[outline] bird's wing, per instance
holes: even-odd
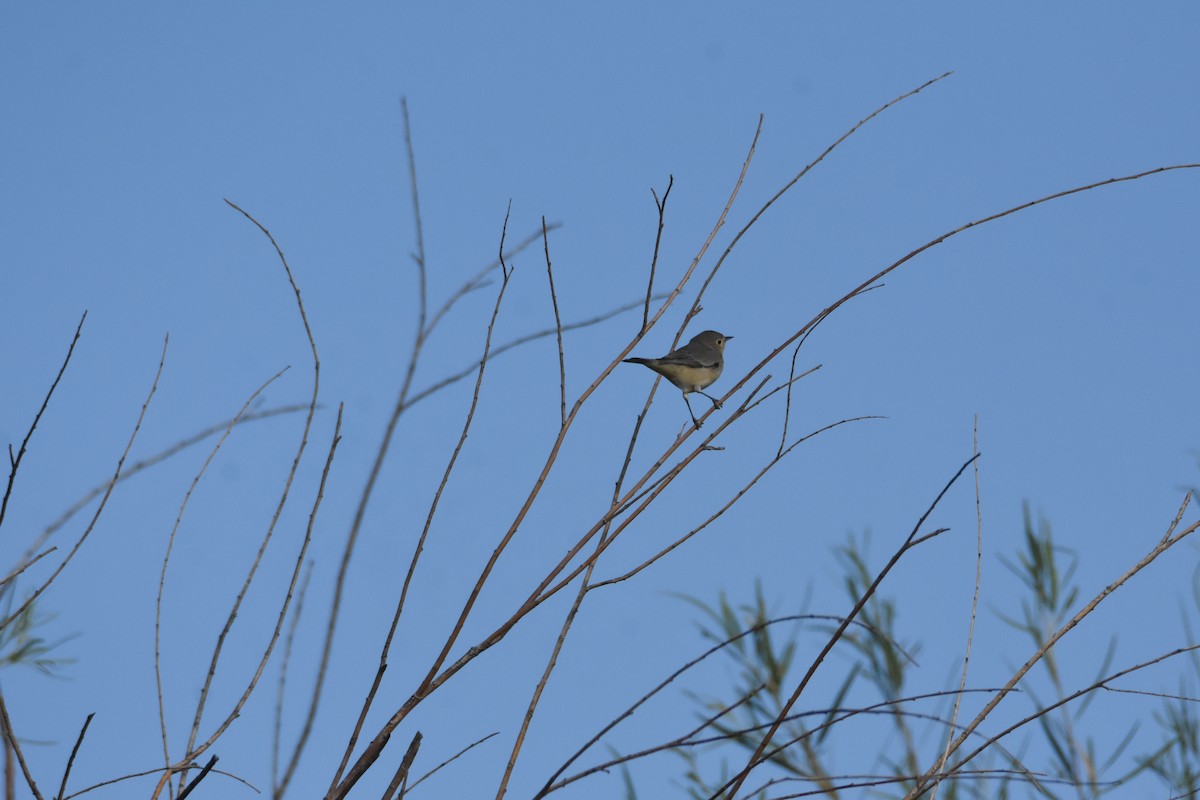
[[[717,366],[720,362],[720,356],[715,353],[704,354],[698,356],[680,349],[670,353],[658,360],[664,364],[700,368]]]

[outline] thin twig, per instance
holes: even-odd
[[[440,770],[479,745],[498,734],[498,732],[493,732],[473,742],[433,768],[422,776],[411,785],[408,790],[413,790],[425,780],[433,775]]]
[[[535,711],[557,661],[566,637],[590,588],[590,582],[596,558],[606,545],[609,538],[612,522],[615,518],[614,512],[620,504],[622,490],[638,437],[645,415],[639,415],[634,424],[622,464],[615,482],[608,515],[602,532],[597,540],[597,548],[561,627],[553,649],[530,701],[506,768],[497,797],[503,794],[512,773],[518,755]]]
[[[407,401],[406,409],[410,408],[434,393],[475,373],[478,365],[474,362],[449,376],[441,379],[422,390],[413,394]],[[597,316],[577,322],[564,324],[561,329],[564,333],[598,324],[641,305],[641,301],[634,301],[623,305]],[[558,328],[547,328],[539,331],[521,336],[493,348],[488,358],[493,360],[501,354],[528,342],[555,335]],[[667,294],[655,294],[652,299],[661,299],[667,297]]]
[[[1107,683],[1177,656],[1200,650],[1200,644],[1176,649],[1107,676],[1083,688],[1061,698],[1057,701],[1036,711],[996,734],[985,739],[984,743],[959,761],[944,773],[943,777],[955,775],[961,767],[1014,731],[1044,716],[1049,713],[1099,689],[1108,689]],[[929,790],[930,785],[920,786],[920,782],[927,780],[929,776],[921,776],[915,780],[918,784],[906,797],[919,797]],[[965,731],[973,730],[968,726]],[[1187,535],[1187,531],[1180,536]],[[1192,531],[1198,526],[1194,525]]]
[[[164,772],[164,768],[157,767],[153,769],[131,773],[102,781],[68,795],[62,800],[69,800],[111,785]],[[214,774],[229,778],[241,784],[256,794],[260,794],[261,790],[253,784],[238,775],[214,767],[211,771]],[[200,768],[198,764],[194,763],[188,766],[195,768]]]
[[[840,420],[822,427],[806,435],[779,452],[771,459],[735,494],[721,507],[693,529],[634,568],[616,577],[607,579],[590,585],[593,589],[627,580],[653,564],[703,530],[719,518],[744,496],[762,477],[799,444],[824,432],[845,424],[877,418],[871,415]]]
[[[950,719],[951,728],[947,736],[946,749],[943,754],[942,763],[949,757],[949,748],[953,739],[954,727],[957,721],[968,673],[981,584],[982,554],[982,519],[979,462],[976,460],[974,468],[977,527],[975,569],[975,576],[970,616],[963,658],[963,665],[960,679],[959,694],[956,695]],[[978,415],[976,415],[973,428],[973,450],[979,454],[978,429]],[[937,777],[934,782],[932,798],[936,798],[941,778]]]
[[[151,456],[131,464],[123,470],[117,482],[119,484],[213,435],[226,429],[232,421],[226,420],[212,425],[190,436]],[[26,551],[26,558],[30,555],[76,514],[96,497],[105,491],[108,485],[106,481],[94,487],[79,498],[42,531]],[[285,406],[244,414],[236,424],[243,424],[297,411],[307,409],[307,404]]]
[[[560,413],[562,426],[566,426],[565,361],[562,334],[562,325],[554,283],[546,229],[546,223],[544,215],[542,221],[544,252],[551,298],[555,321],[555,328],[557,340],[560,377]]]
[[[28,444],[40,420],[70,361],[74,348],[80,337],[82,328],[87,315],[86,309],[81,318],[62,364],[38,411],[15,456],[13,455],[11,445],[9,447],[10,470],[5,491],[3,497],[0,501],[0,527],[3,524],[7,508],[14,486],[15,481],[21,462],[26,452]]]
[[[228,423],[189,485],[182,499],[169,535],[160,570],[160,577],[156,593],[155,606],[153,663],[155,676],[155,683],[164,767],[169,769],[172,762],[170,754],[162,674],[161,654],[162,644],[162,611],[167,573],[177,536],[190,499],[203,477],[230,435],[234,427],[260,394],[264,391],[288,369],[284,368],[261,384],[246,400],[237,413]]]
[[[295,607],[291,617],[281,656],[280,671],[273,720],[271,778],[272,796],[280,799],[283,795],[279,773],[279,766],[282,744],[282,721],[288,676],[291,663],[295,637],[302,614],[314,567],[314,561],[309,562],[297,594]],[[310,702],[310,711],[315,707]],[[306,720],[307,724],[311,726],[311,720]]]
[[[596,563],[596,558],[605,545],[608,538],[613,517],[610,516],[597,541],[597,551],[588,565],[584,577],[566,614],[540,678],[535,687],[516,737],[496,795],[497,800],[501,800],[505,793],[532,720],[552,673],[556,666],[567,636],[589,590],[589,582]],[[610,511],[618,505],[622,486],[633,452],[642,420],[640,416],[634,427],[623,463],[614,487],[613,495],[610,501]]]
[[[729,197],[711,231],[687,269],[667,298],[647,323],[645,320],[641,330],[617,358],[622,361],[632,350],[637,343],[663,315],[690,281],[696,269],[724,224],[735,199],[738,195],[756,151],[764,120],[764,115],[760,114],[751,144]],[[671,350],[675,349],[691,317],[701,309],[696,302],[685,317],[673,340]],[[657,377],[653,382],[643,409],[643,414],[648,410],[661,380]],[[720,266],[720,261],[714,269]]]
[[[535,800],[597,773],[607,773],[615,767],[668,750],[674,750],[693,746],[692,738],[710,726],[715,726],[722,717],[734,712],[743,705],[749,702],[765,688],[767,684],[760,684],[747,692],[735,702],[702,719],[700,723],[689,731],[669,741],[611,759],[571,775],[552,785],[547,785],[534,796]],[[702,740],[708,743],[735,738],[736,734],[725,734]]]
[[[91,722],[95,715],[95,711],[88,714],[82,726],[79,734],[70,754],[60,785],[60,788],[57,794],[57,800],[63,800],[65,793],[68,780],[76,757]]]
[[[341,428],[344,405],[340,403],[331,441],[306,526],[304,536],[297,554],[285,596],[280,606],[270,638],[264,648],[256,669],[242,693],[230,709],[225,719],[205,741],[186,756],[188,761],[203,753],[215,743],[236,719],[254,691],[265,670],[288,615],[290,604],[295,594],[307,552],[312,540],[317,516],[324,494],[336,451],[341,439]],[[286,772],[284,778],[284,788],[290,775]],[[307,735],[307,728],[301,735]]]
[[[3,587],[17,577],[44,557],[57,550],[57,547],[51,547],[37,554],[14,569],[0,581],[0,587]]]
[[[827,314],[817,319],[797,342],[792,355],[786,394],[783,424],[782,423],[780,443],[777,453],[781,455],[784,451],[787,439],[787,435],[790,419],[790,414],[792,403],[792,393],[796,375],[796,362],[801,349],[813,332],[821,322],[828,318]],[[880,287],[876,285],[869,288],[855,296],[863,294],[867,291]]]

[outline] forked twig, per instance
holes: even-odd
[[[673,173],[669,178],[668,185],[660,200],[656,191],[651,187],[651,191],[657,211],[658,220],[654,246],[650,267],[645,300],[643,310],[643,321],[642,330],[643,334],[649,328],[649,308],[653,295],[653,287],[660,246],[665,223],[665,206],[673,185]]]
[[[3,524],[8,504],[13,490],[16,477],[22,460],[26,452],[28,444],[42,416],[47,408],[51,398],[65,372],[73,353],[74,348],[80,337],[82,328],[87,315],[86,309],[81,318],[62,364],[27,432],[15,456],[13,455],[11,443],[8,448],[9,452],[10,470],[5,491],[3,497],[0,501],[0,527]]]
[[[503,797],[506,790],[532,720],[551,675],[556,666],[559,655],[588,590],[591,577],[598,555],[608,540],[611,523],[615,516],[610,514],[597,541],[597,550],[587,567],[586,573],[566,614],[540,679],[535,687],[516,737],[497,792],[497,798]],[[624,460],[615,483],[610,505],[610,512],[619,506],[622,488],[631,460],[644,415],[639,415],[635,423]],[[650,268],[651,273],[644,310],[644,325],[652,294],[653,278],[658,252],[659,242],[657,238]],[[655,201],[659,211],[659,239],[662,231],[666,194],[661,203],[655,194]],[[564,393],[563,422],[565,426],[565,397]]]

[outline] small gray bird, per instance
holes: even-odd
[[[719,379],[723,369],[723,352],[726,342],[734,337],[710,330],[706,330],[693,337],[688,344],[660,358],[629,358],[624,361],[644,365],[663,376],[674,385],[682,390],[684,400],[695,426],[698,430],[701,424],[696,418],[690,406],[687,395],[692,392],[697,392],[710,399],[716,409],[721,407],[720,401],[702,391]]]

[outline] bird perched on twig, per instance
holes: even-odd
[[[724,365],[723,353],[726,342],[734,337],[711,330],[705,330],[694,337],[684,346],[660,358],[634,358],[624,359],[628,363],[641,364],[660,374],[682,391],[684,399],[696,430],[702,425],[696,418],[687,397],[688,393],[697,392],[708,398],[716,408],[721,408],[721,402],[703,391],[720,377]]]

